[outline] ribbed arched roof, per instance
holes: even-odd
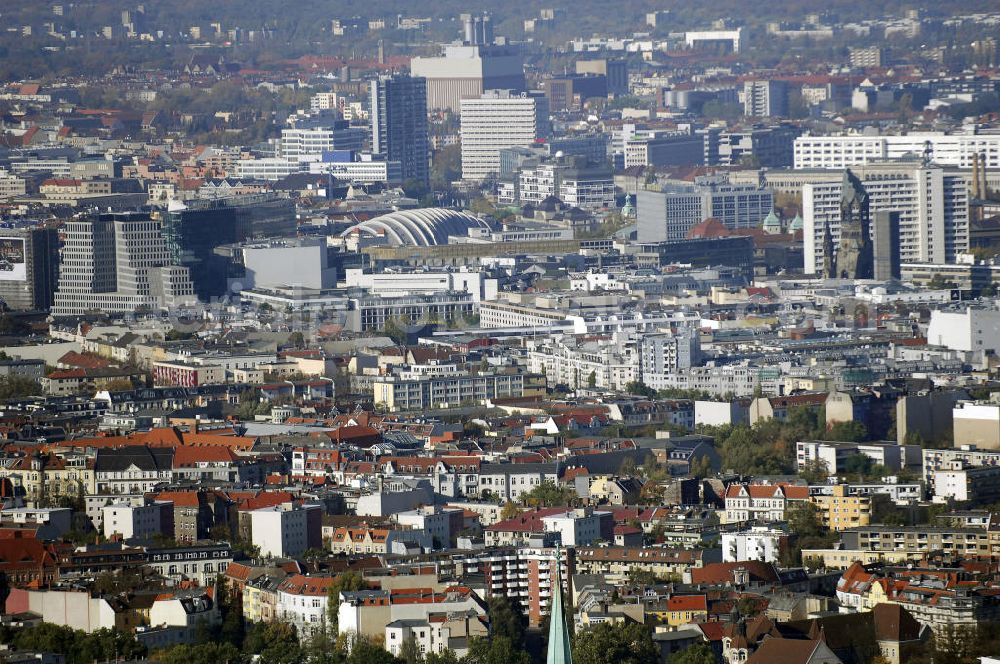
[[[390,213],[356,224],[344,232],[342,237],[358,232],[374,236],[384,235],[392,245],[430,246],[447,244],[449,235],[466,236],[469,230],[475,228],[489,228],[485,222],[472,214],[443,208],[421,208]]]

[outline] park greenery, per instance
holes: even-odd
[[[531,491],[521,495],[521,502],[528,507],[550,507],[568,505],[575,501],[577,497],[575,490],[570,487],[562,486],[550,481],[543,481],[531,490]]]

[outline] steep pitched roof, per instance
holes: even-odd
[[[44,543],[33,537],[24,537],[18,536],[9,538],[0,538],[0,571],[7,572],[23,569],[39,569],[56,565],[51,551]]]
[[[198,507],[200,504],[200,496],[198,491],[166,491],[158,493],[157,498],[159,500],[172,502],[175,507]]]
[[[667,603],[668,610],[673,611],[690,611],[694,612],[698,611],[707,612],[707,597],[704,595],[689,595],[685,596],[675,596],[670,598]]]
[[[692,583],[715,584],[723,584],[734,583],[737,572],[747,572],[750,582],[762,582],[775,583],[779,581],[779,577],[773,565],[759,561],[748,561],[708,564],[701,568],[692,568],[691,573]]]
[[[169,448],[155,448],[144,445],[127,445],[129,446],[98,450],[95,462],[95,472],[123,472],[133,465],[144,472],[157,472],[171,469],[172,463],[173,450]]]
[[[881,641],[891,641],[902,642],[920,640],[923,627],[904,606],[894,603],[882,603],[875,606],[872,612],[874,617],[876,634],[877,639]]]
[[[808,664],[816,651],[821,648],[822,641],[814,640],[775,638],[770,638],[764,640],[748,660],[748,664],[773,664],[779,662],[783,664]],[[824,660],[824,664],[829,664],[834,661],[841,661],[834,656],[833,660]]]
[[[173,460],[173,467],[177,468],[192,467],[199,463],[230,463],[235,462],[238,458],[231,449],[224,447],[193,447],[183,446],[175,449]]]

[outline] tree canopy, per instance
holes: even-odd
[[[543,481],[529,492],[522,494],[521,499],[524,504],[533,507],[548,507],[568,505],[572,503],[577,497],[576,491],[571,488],[562,486],[550,481]]]
[[[671,655],[668,660],[668,664],[715,664],[716,658],[714,653],[709,645],[704,643],[698,643]]]
[[[117,628],[113,629],[103,628],[90,633],[50,623],[42,623],[36,626],[19,630],[13,635],[13,645],[19,650],[33,650],[54,652],[64,654],[68,664],[89,664],[95,661],[104,661],[118,658],[133,659],[146,654],[146,648],[130,634]]]
[[[491,634],[495,637],[507,637],[516,647],[523,647],[526,624],[526,617],[517,599],[501,595],[493,595],[488,601],[488,614],[490,621]]]
[[[462,664],[532,664],[532,658],[525,650],[516,645],[507,636],[497,636],[491,639],[474,638],[470,641],[468,654],[462,660]]]
[[[346,571],[337,576],[328,588],[327,619],[330,626],[335,630],[338,622],[339,601],[339,594],[342,592],[352,592],[362,590],[368,587],[367,583],[361,573],[354,571]]]
[[[659,649],[653,641],[649,628],[639,623],[628,622],[623,624],[602,623],[590,628],[577,632],[572,649],[574,664],[656,664],[659,660]]]

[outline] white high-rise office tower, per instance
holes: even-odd
[[[546,99],[525,94],[513,94],[508,91],[485,92],[481,97],[461,100],[461,122],[460,126],[462,161],[462,176],[464,180],[479,181],[500,174],[500,149],[514,147],[528,147],[549,134],[548,104]]]
[[[870,209],[873,220],[879,212],[898,212],[899,262],[954,262],[956,255],[968,250],[969,230],[968,192],[965,177],[960,174],[949,174],[939,167],[918,161],[875,164],[853,168],[853,172],[861,181],[870,198]],[[824,230],[829,227],[833,247],[840,242],[840,206],[842,181],[823,178],[817,182],[804,184],[803,192],[804,272],[814,274],[822,273],[824,261]]]
[[[147,213],[122,213],[118,214],[103,214],[87,219],[73,219],[65,224],[66,239],[60,266],[59,282],[52,311],[53,316],[79,316],[94,312],[115,313],[129,313],[141,309],[157,310],[197,301],[187,268],[171,265],[171,257],[161,231],[161,224]]]

